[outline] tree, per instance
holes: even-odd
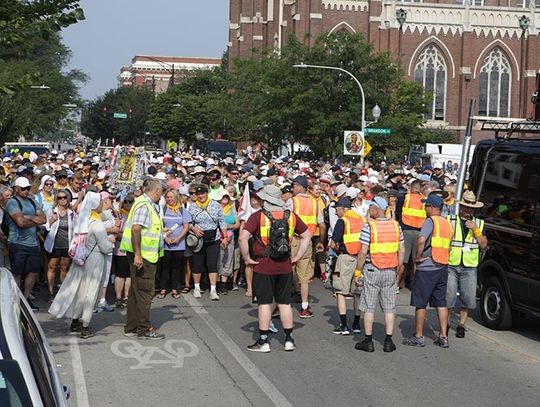
[[[154,94],[149,89],[134,87],[121,87],[116,89],[111,89],[102,96],[91,102],[83,111],[81,126],[84,135],[95,139],[104,138],[115,139],[116,142],[123,144],[134,144],[137,140],[142,141],[147,130],[146,123],[153,101]],[[127,119],[114,119],[114,113],[124,113],[128,115]]]
[[[68,48],[62,44],[59,36],[55,34],[47,40],[36,38],[26,51],[24,59],[18,59],[0,60],[0,83],[15,83],[25,77],[25,86],[7,93],[0,92],[0,141],[5,142],[23,136],[28,138],[43,137],[57,128],[60,122],[66,114],[64,104],[76,102],[78,98],[78,92],[77,83],[86,81],[86,75],[78,70],[72,70],[66,73],[62,70],[67,64],[71,55]],[[34,89],[30,85],[40,85],[45,83],[48,89]]]

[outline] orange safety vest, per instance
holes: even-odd
[[[313,198],[308,196],[294,196],[293,199],[293,210],[306,225],[308,229],[312,236],[314,235],[317,227],[318,207],[317,201]]]
[[[260,227],[259,231],[262,243],[266,246],[268,246],[270,238],[270,231],[271,223],[270,219],[266,216],[262,210],[260,212]],[[288,232],[290,242],[291,241],[296,227],[296,218],[292,212],[291,212],[288,219],[289,228]],[[282,219],[284,215],[284,211],[271,211],[272,216],[276,219]]]
[[[421,228],[424,221],[426,217],[426,213],[424,205],[421,201],[424,197],[422,194],[416,193],[407,193],[405,197],[404,203],[402,209],[402,221],[405,225],[419,229]]]
[[[432,216],[431,218],[434,226],[431,240],[432,252],[432,257],[435,262],[446,265],[449,263],[449,258],[451,242],[453,235],[453,229],[450,222],[446,218],[439,216]]]
[[[360,241],[360,237],[361,231],[363,227],[366,222],[366,220],[363,216],[359,215],[353,210],[349,210],[343,215],[342,219],[345,225],[343,237],[343,242],[346,248],[348,254],[355,256],[359,253],[361,245]]]
[[[398,256],[400,236],[399,225],[395,220],[388,219],[390,220],[374,220],[369,222],[371,232],[370,249],[369,247],[371,262],[379,269],[383,269],[396,268],[398,265]]]

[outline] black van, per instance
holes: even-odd
[[[493,329],[509,329],[517,312],[522,312],[540,315],[540,137],[533,139],[498,138],[477,143],[469,171],[470,175],[469,180],[470,187],[485,205],[480,216],[485,219],[485,232],[489,242],[478,269],[478,276],[481,318],[485,325]]]

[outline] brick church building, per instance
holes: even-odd
[[[531,96],[535,89],[536,75],[540,67],[540,43],[538,32],[540,25],[540,0],[436,0],[431,1],[361,0],[230,0],[229,57],[249,58],[254,48],[273,48],[277,50],[287,41],[287,36],[293,34],[310,46],[319,34],[339,30],[363,34],[377,52],[388,50],[400,61],[408,78],[422,83],[425,89],[434,95],[427,117],[427,126],[456,130],[462,137],[466,128],[469,100],[476,98],[476,130],[480,128],[483,119],[521,119],[530,117],[532,109]],[[493,136],[475,130],[474,139]]]

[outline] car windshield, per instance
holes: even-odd
[[[16,361],[8,360],[0,360],[0,406],[23,407],[32,405],[27,388],[26,389],[24,378]]]

